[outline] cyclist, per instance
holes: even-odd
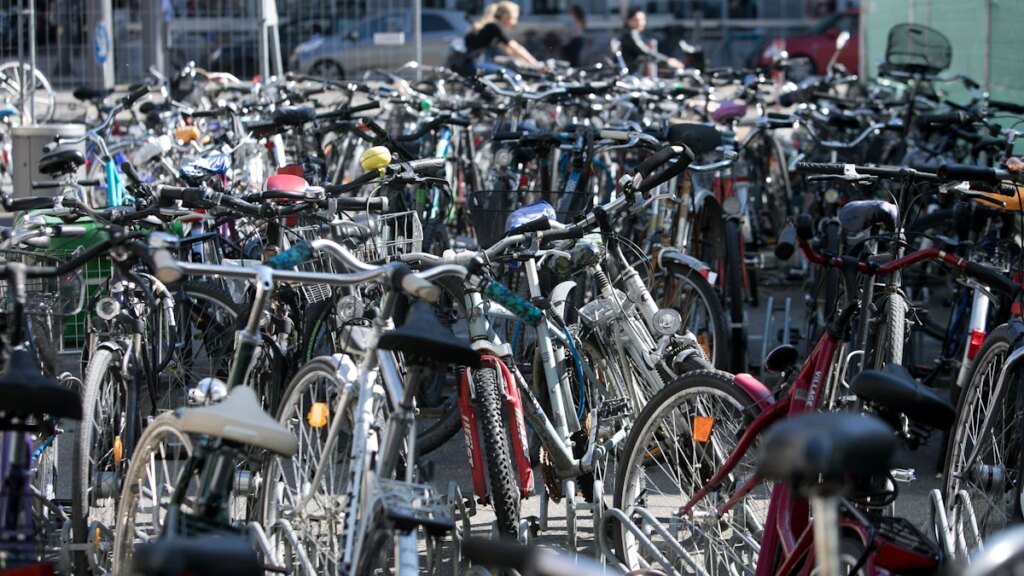
[[[642,69],[643,65],[650,61],[676,69],[684,69],[683,63],[677,59],[668,56],[650,48],[649,44],[644,40],[642,33],[646,26],[646,14],[640,8],[634,8],[627,11],[623,30],[619,37],[621,53],[624,61],[629,70],[635,73]]]
[[[540,67],[541,63],[525,48],[516,41],[510,38],[509,34],[518,22],[520,12],[519,5],[507,0],[503,0],[491,4],[486,8],[483,15],[472,27],[464,39],[466,60],[462,64],[460,73],[471,74],[480,69],[489,74],[499,70],[503,67],[493,61],[493,56],[499,52],[511,58],[515,65],[534,67]]]

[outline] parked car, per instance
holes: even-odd
[[[859,66],[859,13],[855,11],[848,11],[824,18],[805,35],[770,39],[759,51],[758,65],[769,65],[781,52],[786,51],[791,59],[806,58],[809,65],[804,69],[791,70],[790,75],[796,79],[810,75],[823,75],[827,73],[826,67],[835,52],[836,39],[843,30],[851,34],[849,42],[839,55],[838,62],[851,71],[856,72]]]
[[[206,65],[212,70],[229,72],[243,78],[247,78],[259,73],[259,47],[256,33],[250,33],[243,36],[236,35],[213,50]],[[286,60],[295,47],[317,34],[330,35],[340,30],[349,30],[355,21],[344,18],[335,19],[328,15],[304,15],[300,17],[283,17],[279,29],[279,35],[282,57]]]
[[[289,68],[295,71],[333,78],[342,78],[359,71],[375,68],[393,68],[416,58],[415,50],[412,13],[408,11],[390,11],[367,17],[345,32],[314,37],[296,47],[289,60]],[[443,65],[448,55],[450,43],[455,39],[463,37],[470,27],[463,12],[425,9],[422,12],[422,64],[429,66]]]

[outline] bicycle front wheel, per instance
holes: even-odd
[[[1004,325],[997,328],[988,335],[972,366],[970,379],[960,395],[956,421],[952,429],[943,472],[946,503],[956,517],[964,519],[955,525],[966,529],[956,536],[963,538],[968,551],[978,546],[965,505],[971,505],[977,522],[978,534],[982,540],[1003,529],[1024,519],[1021,511],[1019,486],[1022,479],[1022,449],[1024,445],[1024,413],[1020,410],[1021,394],[1019,375],[1010,374],[1001,398],[996,398],[996,385],[1001,371],[1014,344],[1010,328]],[[987,418],[990,425],[982,429]],[[974,461],[968,461],[975,452]]]
[[[715,511],[756,472],[756,458],[753,447],[749,447],[737,466],[720,487],[698,502],[692,514],[680,518],[677,511],[708,481],[734,451],[746,418],[760,412],[755,400],[734,384],[732,376],[724,372],[705,370],[688,373],[667,386],[653,398],[637,419],[621,454],[614,498],[614,505],[625,512],[650,535],[655,546],[671,563],[665,570],[687,573],[705,571],[710,574],[752,573],[757,559],[758,545],[768,510],[771,488],[767,482],[760,483],[721,517]],[[619,529],[618,556],[629,568],[658,567],[658,558],[644,547],[629,530]],[[662,540],[647,520],[635,514],[637,509],[644,510],[672,535],[674,542]],[[672,551],[677,546],[682,547],[689,559]]]
[[[178,430],[175,415],[168,413],[159,416],[149,425],[139,440],[138,446],[125,474],[114,531],[113,574],[124,574],[128,572],[135,546],[161,537],[172,494],[178,479],[193,451],[193,447],[189,437]],[[185,502],[194,502],[193,498],[186,497]]]

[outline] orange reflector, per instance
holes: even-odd
[[[114,440],[113,455],[115,464],[120,464],[123,456],[123,444],[121,440],[120,436],[116,436]]]
[[[325,402],[316,402],[311,407],[307,415],[307,419],[310,426],[314,428],[320,428],[326,425],[328,420],[328,408]]]
[[[969,360],[973,360],[982,346],[986,335],[985,331],[978,329],[973,329],[970,334],[970,338],[967,353],[967,357]]]
[[[705,443],[709,441],[714,423],[714,417],[693,416],[693,437],[698,442]]]

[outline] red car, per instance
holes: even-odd
[[[790,71],[790,77],[798,78],[809,75],[826,75],[825,68],[835,52],[836,37],[843,31],[848,31],[852,37],[840,54],[838,62],[855,74],[859,65],[859,11],[849,11],[830,16],[825,18],[812,28],[808,34],[786,38],[776,38],[769,41],[762,47],[758,57],[758,66],[769,65],[782,51],[787,51],[790,58],[806,57],[810,62],[805,69],[795,69]]]

